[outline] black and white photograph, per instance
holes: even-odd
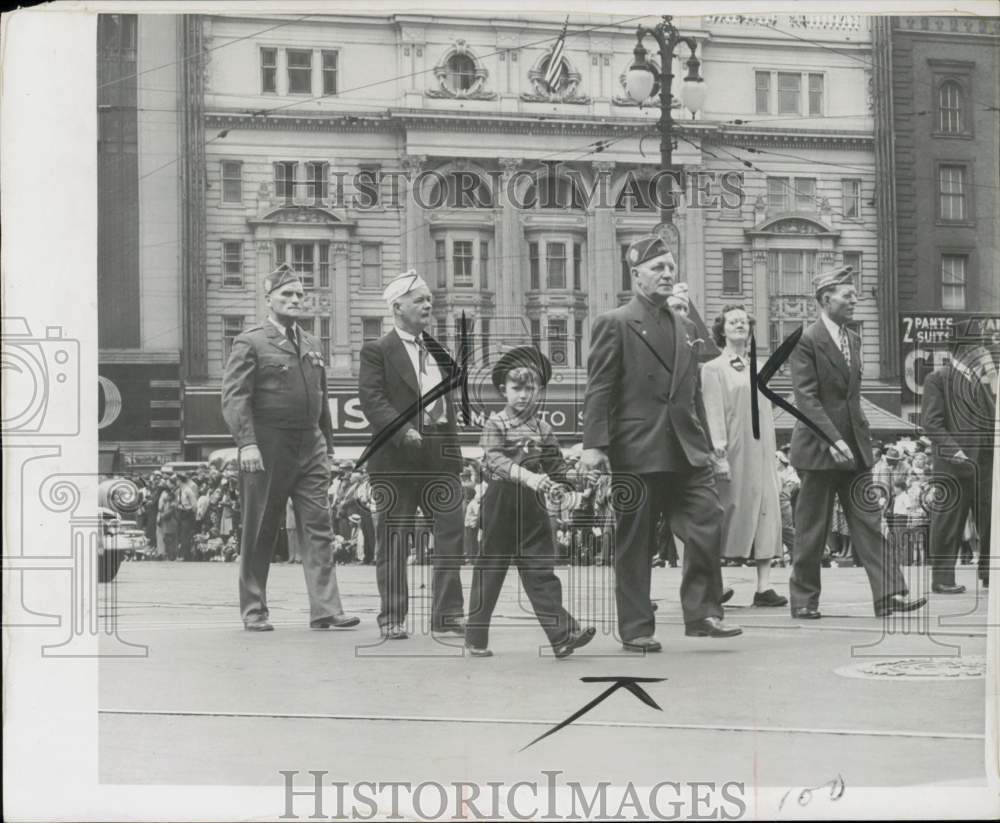
[[[3,520],[4,786],[9,820],[369,820],[996,819],[1000,813],[1000,595],[996,593],[1000,423],[1000,13],[995,3],[909,4],[558,2],[535,8],[506,2],[54,2],[2,15]]]

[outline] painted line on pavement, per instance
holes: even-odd
[[[181,710],[101,709],[97,713],[104,715],[216,718],[279,719],[394,722],[552,726],[552,720],[505,718],[473,718],[430,716],[406,716],[312,713],[210,711]],[[940,732],[855,729],[824,729],[793,727],[749,726],[710,724],[645,723],[621,721],[577,721],[572,725],[607,728],[629,728],[700,731],[766,733],[877,737],[886,738],[896,737],[905,738],[964,740],[983,741],[985,734]]]

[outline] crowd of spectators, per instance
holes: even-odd
[[[140,490],[140,507],[135,518],[147,536],[145,558],[154,560],[230,562],[238,558],[240,542],[240,506],[238,476],[234,467],[206,466],[189,471],[157,471],[132,478]],[[883,534],[896,545],[905,565],[926,563],[929,512],[934,491],[928,438],[904,437],[876,446],[876,460],[872,473],[883,516]],[[612,565],[614,511],[609,477],[596,484],[581,482],[575,490],[552,502],[550,514],[559,563],[578,565]],[[332,460],[328,495],[336,562],[374,564],[374,531],[371,492],[366,471],[349,460]],[[467,459],[461,474],[465,531],[464,549],[466,562],[470,564],[479,552],[481,502],[489,481],[478,460]],[[776,561],[779,566],[790,562],[794,539],[794,510],[799,481],[785,446],[776,453],[775,466],[779,476],[784,556]],[[839,501],[835,507],[824,565],[858,565]],[[274,559],[279,562],[300,563],[293,507],[289,501],[285,528],[279,536]],[[677,567],[678,550],[667,523],[659,523],[653,565]],[[977,535],[971,522],[966,528],[959,562],[970,563],[975,555]],[[413,548],[411,562],[429,563],[433,537]],[[575,463],[577,456],[570,450],[568,460]]]

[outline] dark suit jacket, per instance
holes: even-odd
[[[820,319],[806,328],[789,358],[796,406],[834,442],[843,439],[855,454],[856,470],[872,466],[872,445],[869,423],[861,408],[861,374],[860,337],[848,329],[851,358],[849,366],[840,349]],[[844,469],[830,454],[829,445],[800,422],[796,422],[791,439],[790,461],[796,469],[805,470]]]
[[[951,459],[958,450],[963,450],[970,460],[986,466],[985,458],[992,457],[992,432],[994,417],[994,403],[991,393],[981,384],[973,384],[949,364],[934,371],[926,377],[923,386],[922,409],[922,424],[934,447],[934,468],[953,473],[971,473],[971,469],[962,467]]]
[[[372,428],[373,440],[419,400],[418,378],[401,339],[394,329],[381,338],[363,345],[360,355],[359,390],[361,407]],[[368,461],[368,472],[427,471],[443,471],[458,473],[462,467],[461,451],[458,439],[456,411],[449,395],[445,395],[447,414],[447,427],[431,436],[422,429],[420,411],[410,414],[406,424],[372,454]],[[424,338],[428,351],[436,360],[443,378],[448,379],[459,367],[437,341],[425,334]],[[410,428],[418,429],[424,437],[425,444],[422,449],[404,445],[405,433]]]
[[[698,361],[689,341],[698,337],[694,324],[673,313],[673,337],[651,318],[637,296],[630,303],[599,316],[592,329],[584,410],[584,447],[606,449],[613,469],[618,472],[650,473],[681,470],[709,464],[709,446],[704,427],[698,415]]]
[[[234,341],[222,381],[222,410],[224,419],[238,447],[257,443],[255,423],[281,429],[320,429],[332,453],[333,449],[333,429],[327,394],[326,372],[319,341],[300,328],[300,344],[298,356],[289,340],[270,321],[244,331]]]

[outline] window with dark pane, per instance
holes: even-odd
[[[312,59],[313,55],[311,50],[288,49],[286,52],[288,84],[288,93],[293,94],[312,94]]]

